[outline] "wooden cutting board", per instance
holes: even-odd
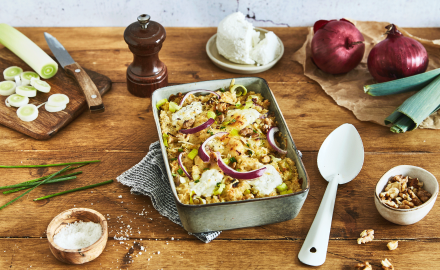
[[[67,95],[70,101],[65,110],[60,112],[50,113],[45,110],[44,105],[39,108],[39,115],[37,119],[31,122],[26,122],[19,119],[16,113],[17,108],[5,106],[6,96],[0,96],[0,124],[39,140],[46,140],[52,137],[62,128],[68,124],[88,108],[83,92],[78,85],[76,81],[65,73],[63,68],[59,64],[59,70],[55,76],[45,81],[52,87],[49,93],[38,92],[36,97],[30,98],[29,104],[38,105],[47,101],[49,96],[53,94],[59,93]],[[4,81],[3,72],[7,67],[14,66],[19,66],[25,71],[33,71],[28,65],[7,48],[2,48],[0,51],[0,81]],[[95,84],[102,95],[111,89],[111,81],[108,77],[88,69],[84,69]],[[96,117],[101,117],[98,113]]]

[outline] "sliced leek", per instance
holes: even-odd
[[[0,43],[2,44],[10,50],[25,62],[44,79],[48,79],[54,76],[58,69],[58,64],[50,57],[39,47],[33,42],[28,38],[20,32],[14,28],[6,24],[2,23],[0,25]]]
[[[165,98],[166,99],[159,100],[156,104],[156,108],[159,110],[161,106],[165,104],[168,100]]]
[[[15,93],[16,91],[16,83],[12,81],[2,81],[4,82],[0,82],[0,95],[5,96],[9,96]]]
[[[46,102],[45,107],[46,111],[51,112],[58,112],[64,110],[66,108],[66,104],[65,104],[61,106],[52,106],[47,103]]]
[[[39,79],[41,79],[40,78],[37,73],[31,71],[27,71],[22,73],[21,74],[22,85],[30,85],[30,82],[32,78]]]
[[[63,94],[54,94],[50,96],[47,102],[50,106],[54,106],[57,107],[65,105],[69,103],[69,99],[67,95]]]
[[[22,106],[17,110],[17,116],[23,121],[29,122],[35,120],[38,116],[38,107],[32,104],[27,104]]]
[[[16,88],[16,93],[23,96],[30,97],[35,97],[37,93],[37,90],[32,86],[25,85],[21,85]]]
[[[436,111],[440,108],[440,76],[437,76],[432,82],[409,98],[401,105],[389,116],[385,120],[386,125],[390,124],[394,125],[389,129],[395,133],[402,133],[416,129],[430,114]]]
[[[37,90],[41,92],[48,93],[50,92],[51,86],[46,82],[35,78],[31,78],[31,85],[37,89]]]
[[[5,102],[6,104],[6,106],[11,107],[11,106],[16,107],[20,107],[29,103],[29,98],[27,97],[16,94],[13,94],[7,98]]]
[[[19,76],[24,71],[19,67],[15,66],[11,66],[11,67],[6,68],[3,72],[4,79],[6,80],[13,81],[17,75]]]
[[[231,93],[235,93],[237,97],[238,96],[243,96],[247,94],[247,88],[246,90],[245,86],[241,85],[233,85],[230,89],[230,91]]]
[[[440,68],[433,70],[423,73],[387,82],[369,85],[364,85],[364,92],[372,96],[381,96],[402,93],[412,91],[419,91],[433,81],[436,77],[440,75]]]
[[[169,111],[171,111],[173,113],[179,110],[180,110],[181,107],[176,103],[174,102],[170,102],[169,105]]]

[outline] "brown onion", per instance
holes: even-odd
[[[311,45],[312,59],[316,66],[326,73],[333,74],[340,74],[349,72],[357,66],[361,61],[365,52],[364,38],[358,29],[350,22],[344,19],[338,21],[334,20],[330,21],[325,21],[321,20],[316,22],[314,26],[315,33],[313,37]]]
[[[385,82],[410,76],[425,72],[428,66],[429,61],[427,51],[420,42],[411,38],[403,36],[401,32],[397,30],[396,25],[392,24],[386,27],[388,35],[386,39],[375,45],[368,57],[368,68],[371,75],[379,82]]]

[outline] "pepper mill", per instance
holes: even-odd
[[[127,67],[127,87],[129,92],[134,95],[140,97],[151,97],[152,92],[157,89],[168,85],[168,75],[166,65],[159,59],[158,54],[166,37],[166,31],[162,25],[154,21],[150,21],[150,16],[146,14],[143,14],[137,17],[138,22],[134,22],[127,27],[124,32],[124,39],[134,56],[133,62]]]

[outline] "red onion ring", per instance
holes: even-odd
[[[274,134],[279,131],[279,128],[277,127],[271,127],[269,131],[267,133],[267,139],[272,148],[273,148],[278,152],[282,154],[287,154],[287,151],[279,148],[276,144],[275,141]]]
[[[189,173],[188,173],[183,165],[182,159],[182,155],[184,154],[183,152],[179,154],[178,158],[178,162],[180,167],[186,175],[188,178],[192,180],[193,179]]]
[[[223,135],[221,136],[228,134],[228,132],[220,132],[213,135],[206,140],[205,141],[199,148],[198,153],[199,157],[203,160],[202,161],[206,163],[210,161],[210,157],[208,153],[206,152],[205,148],[207,143],[216,137],[220,135]]]
[[[210,90],[198,89],[199,90],[194,90],[189,92],[185,94],[180,103],[179,106],[182,106],[189,95],[192,94],[203,92],[207,92],[215,95],[220,99],[220,95],[214,91]]]
[[[235,170],[234,170],[230,167],[222,160],[220,152],[216,152],[217,159],[217,163],[220,169],[227,175],[234,178],[245,180],[251,180],[262,176],[266,170],[267,168],[265,167],[255,170],[247,172],[239,172]]]
[[[213,118],[210,118],[204,123],[196,127],[188,129],[182,129],[178,131],[182,133],[185,134],[192,134],[200,131],[212,125],[215,121]]]

